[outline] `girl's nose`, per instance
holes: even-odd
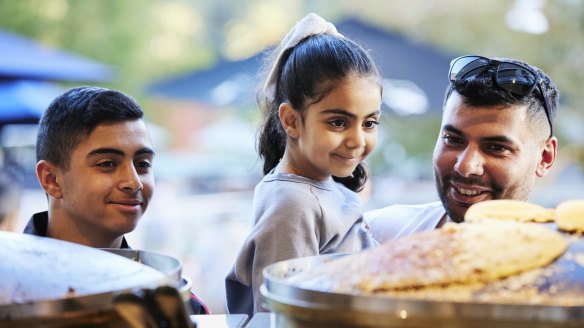
[[[365,134],[361,127],[356,127],[358,128],[353,129],[350,131],[346,141],[346,146],[349,148],[358,148],[365,147],[366,144],[365,139]]]

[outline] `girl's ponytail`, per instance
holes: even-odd
[[[286,143],[286,135],[280,123],[278,113],[278,109],[275,102],[266,101],[266,104],[262,107],[266,113],[264,113],[264,121],[260,129],[260,133],[258,143],[258,151],[260,158],[264,160],[263,169],[264,175],[268,173],[277,165],[284,154]]]

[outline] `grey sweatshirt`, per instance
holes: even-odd
[[[257,311],[268,311],[261,304],[259,288],[263,281],[262,270],[267,266],[276,262],[296,258],[324,254],[357,252],[377,244],[371,236],[368,225],[364,222],[360,199],[357,194],[331,178],[325,181],[317,181],[290,174],[271,172],[255,187],[253,228],[240,250],[233,266],[226,278],[226,294],[229,313],[244,313],[251,316]]]

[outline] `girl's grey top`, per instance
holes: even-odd
[[[264,177],[256,187],[254,197],[253,228],[240,250],[233,266],[226,278],[226,294],[229,313],[245,313],[251,316],[256,312],[268,310],[261,306],[259,288],[263,281],[262,270],[267,266],[276,262],[294,258],[342,252],[347,253],[357,252],[378,244],[373,239],[363,218],[360,198],[357,194],[331,178],[325,181],[317,181],[291,174],[272,172]]]

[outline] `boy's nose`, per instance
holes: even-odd
[[[136,192],[143,189],[143,184],[137,171],[134,166],[135,165],[130,165],[124,172],[123,176],[120,182],[120,186],[122,190],[128,190],[126,191]]]

